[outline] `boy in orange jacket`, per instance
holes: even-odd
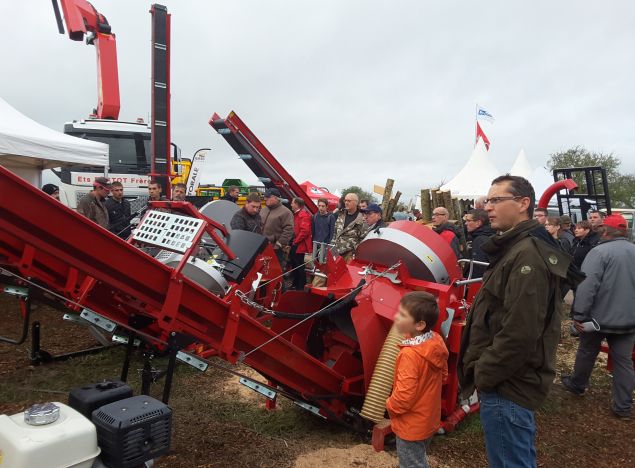
[[[397,437],[397,451],[401,468],[427,468],[426,446],[428,440],[436,433],[440,426],[441,410],[441,391],[448,374],[447,360],[448,351],[441,336],[431,330],[439,318],[439,310],[434,296],[424,292],[412,292],[402,298],[394,322],[397,330],[408,338],[402,342],[396,364],[392,395],[385,401],[392,428]]]

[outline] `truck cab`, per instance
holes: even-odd
[[[148,194],[147,189],[151,167],[151,127],[140,119],[136,122],[128,122],[103,119],[81,119],[64,124],[64,133],[76,137],[109,144],[109,165],[104,175],[104,168],[91,166],[54,169],[43,174],[45,181],[59,186],[61,201],[71,208],[75,209],[79,200],[92,189],[93,180],[97,177],[106,175],[111,181],[120,181],[124,187],[124,196],[131,201],[133,212],[142,208],[146,203]],[[180,149],[172,143],[173,159],[178,164],[180,160]]]

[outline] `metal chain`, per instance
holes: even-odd
[[[260,304],[255,301],[251,300],[243,291],[237,290],[236,289],[235,296],[239,298],[242,303],[255,310],[262,313],[270,315],[275,315],[275,311],[271,309],[266,308],[264,305]]]
[[[397,268],[401,265],[400,260],[380,274],[371,279],[369,282],[364,285],[355,288],[340,298],[306,317],[302,320],[294,324],[285,330],[284,330],[250,351],[246,353],[240,351],[239,358],[239,362],[241,362],[250,355],[273,341],[309,320],[313,318],[313,317],[326,309],[331,307],[354,293],[359,289],[363,289],[371,285],[376,280],[382,277],[389,272]]]

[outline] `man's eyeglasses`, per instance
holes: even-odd
[[[496,205],[504,201],[514,200],[519,199],[525,198],[526,197],[518,196],[506,196],[502,197],[495,197],[489,198],[484,200],[484,204],[487,205],[487,204]]]

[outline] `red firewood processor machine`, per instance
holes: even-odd
[[[432,230],[416,222],[400,221],[370,233],[359,245],[354,259],[347,263],[331,248],[320,268],[327,275],[326,287],[308,287],[303,291],[283,291],[283,273],[274,251],[264,235],[227,229],[233,212],[223,200],[212,202],[198,212],[189,202],[151,201],[152,206],[127,242],[73,211],[0,166],[0,272],[13,287],[24,287],[34,294],[43,291],[68,310],[67,318],[103,328],[128,347],[120,379],[125,382],[134,346],[139,342],[145,357],[142,394],[147,394],[156,374],[149,361],[154,356],[169,355],[163,398],[167,402],[177,359],[202,371],[212,367],[238,375],[241,383],[264,395],[271,409],[282,395],[315,415],[361,431],[373,431],[373,444],[379,451],[391,426],[384,424],[385,401],[391,390],[398,336],[391,328],[401,296],[411,291],[426,291],[436,296],[441,314],[435,330],[444,337],[449,353],[449,376],[439,403],[443,415],[439,433],[451,432],[467,415],[479,409],[476,399],[460,401],[456,371],[461,334],[470,304],[465,299],[478,279],[465,278],[449,245]],[[233,364],[243,362],[265,378],[259,382],[219,362],[215,357]],[[217,128],[228,128],[232,137],[247,144],[251,136],[217,117],[212,123]]]
[[[284,291],[282,269],[271,245],[263,235],[227,228],[237,206],[225,201],[212,202],[199,211],[187,202],[154,201],[127,242],[73,211],[0,166],[0,279],[8,291],[20,296],[27,332],[29,296],[45,296],[67,310],[66,319],[102,328],[127,347],[120,381],[100,383],[71,391],[69,406],[57,403],[31,408],[21,415],[0,416],[0,458],[13,456],[13,466],[48,466],[53,453],[60,457],[58,465],[88,467],[100,449],[106,466],[134,467],[169,450],[170,411],[167,406],[176,362],[184,362],[203,372],[212,367],[238,376],[242,384],[263,395],[270,410],[281,395],[307,411],[360,432],[372,432],[374,447],[380,451],[391,426],[385,423],[385,402],[391,391],[399,335],[391,328],[400,299],[409,291],[426,291],[436,296],[441,316],[434,330],[444,337],[449,353],[449,376],[438,402],[443,417],[439,433],[451,432],[467,415],[478,410],[477,399],[460,400],[456,370],[462,330],[478,278],[464,278],[461,267],[449,245],[432,230],[415,222],[399,221],[369,233],[359,245],[354,259],[347,263],[330,245],[318,269],[328,278],[325,287],[308,287],[303,291]],[[293,178],[233,112],[225,120],[215,113],[209,122],[267,187],[277,187],[286,199],[302,196],[310,213],[317,208]],[[141,395],[133,397],[126,384],[131,357],[137,346],[144,355]],[[162,375],[165,379],[162,403],[149,397],[150,384]],[[228,364],[244,363],[263,376],[262,381],[247,377]],[[168,356],[167,369],[158,373],[151,364],[155,356]],[[86,454],[70,459],[68,447],[80,447],[79,438],[85,442]],[[169,131],[154,143],[168,142],[157,154],[168,153]],[[152,10],[165,24],[167,10]],[[45,442],[25,445],[24,441],[37,439]]]

